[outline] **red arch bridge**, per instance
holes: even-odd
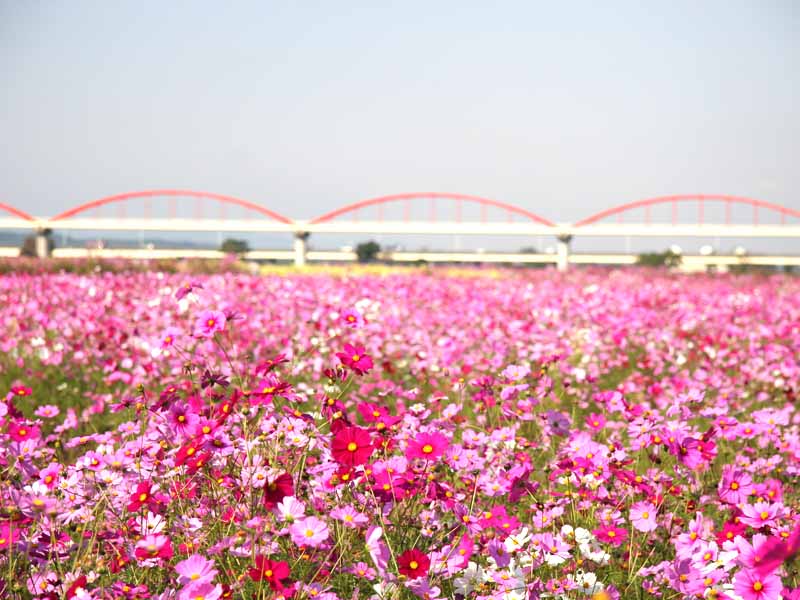
[[[352,253],[308,252],[306,239],[312,234],[403,234],[428,235],[555,236],[558,251],[553,255],[450,253],[395,253],[384,258],[399,260],[439,260],[451,262],[554,262],[563,270],[571,262],[600,262],[568,253],[570,241],[574,236],[629,237],[800,238],[800,211],[766,201],[730,195],[692,194],[656,197],[618,205],[591,215],[574,223],[557,223],[519,206],[488,198],[461,194],[434,192],[398,194],[367,199],[347,205],[309,220],[293,219],[258,203],[231,196],[200,191],[167,189],[132,192],[110,196],[83,203],[52,217],[35,217],[16,207],[0,202],[0,229],[28,229],[37,231],[37,254],[47,254],[46,230],[201,232],[281,232],[294,234],[294,248],[282,251],[254,251],[248,254],[252,258],[292,260],[300,266],[307,260],[345,260],[354,258]],[[164,251],[139,249],[140,256],[220,255],[214,251]],[[108,250],[104,254],[136,256],[137,250]],[[609,262],[633,262],[634,256],[616,255],[618,259]],[[733,265],[746,259],[740,257],[729,257]],[[62,255],[69,255],[70,249],[60,249]],[[795,264],[789,256],[784,264]],[[761,257],[748,257],[748,263]],[[713,257],[720,264],[724,257]]]

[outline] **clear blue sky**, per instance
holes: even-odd
[[[0,200],[43,216],[112,193],[157,187],[184,187],[241,196],[302,219],[354,200],[402,191],[439,190],[482,195],[518,204],[553,220],[567,222],[613,204],[661,194],[695,192],[744,194],[800,209],[800,10],[796,2],[738,1],[616,2],[376,2],[44,1],[0,1]]]

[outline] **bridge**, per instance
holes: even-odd
[[[254,201],[203,191],[166,189],[131,192],[109,196],[83,203],[51,217],[35,217],[11,205],[0,203],[0,229],[32,230],[37,232],[37,255],[47,256],[46,230],[287,233],[294,236],[293,250],[272,252],[278,260],[290,258],[301,267],[308,260],[347,260],[308,251],[307,240],[311,234],[387,234],[442,235],[553,236],[557,241],[556,255],[498,255],[487,253],[445,258],[440,254],[412,259],[398,252],[391,255],[392,260],[465,260],[469,262],[501,261],[495,256],[516,257],[512,262],[555,262],[561,271],[570,264],[592,260],[582,255],[570,255],[570,243],[575,236],[626,237],[800,238],[800,210],[752,198],[714,194],[689,194],[657,197],[621,204],[588,216],[574,223],[557,223],[519,206],[484,197],[440,192],[405,193],[372,198],[352,203],[308,220],[293,219]],[[606,255],[605,261],[619,264],[632,260]],[[783,260],[773,264],[795,264],[793,257],[775,257]],[[728,257],[741,263],[742,257]]]

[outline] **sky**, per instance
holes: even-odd
[[[386,194],[416,191],[448,191],[484,196],[515,204],[558,222],[573,222],[599,210],[633,200],[674,193],[725,193],[759,198],[800,210],[800,8],[792,1],[561,2],[472,2],[466,1],[340,2],[96,1],[0,2],[0,200],[36,215],[51,215],[86,201],[121,192],[153,188],[188,188],[238,196],[302,220],[354,201]]]

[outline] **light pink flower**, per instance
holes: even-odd
[[[630,520],[636,530],[643,532],[649,532],[654,530],[658,527],[655,518],[657,511],[656,507],[648,502],[639,502],[632,505],[630,512]]]
[[[314,548],[318,547],[328,539],[329,535],[329,529],[326,523],[315,516],[311,516],[297,521],[290,527],[289,531],[293,542],[299,546],[308,546]]]

